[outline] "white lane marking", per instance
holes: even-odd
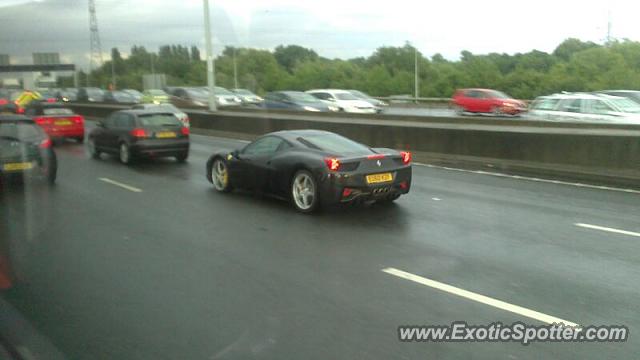
[[[426,278],[393,268],[386,268],[381,270],[388,274],[418,283],[430,287],[477,302],[530,318],[549,324],[562,323],[567,326],[578,327],[580,326],[576,323],[552,316],[519,306],[479,294]]]
[[[442,199],[435,197],[433,197],[432,200],[436,201],[440,201]]]
[[[128,190],[132,192],[136,192],[138,193],[144,191],[140,189],[126,184],[125,184],[106,178],[99,178],[99,180],[122,188]]]
[[[608,232],[622,234],[631,236],[640,237],[640,233],[623,230],[613,228],[605,227],[594,225],[582,223],[575,223],[576,226],[591,229]]]
[[[523,176],[503,174],[503,173],[490,172],[479,170],[469,170],[436,165],[413,162],[414,165],[447,170],[485,175],[530,181],[566,185],[585,188],[613,191],[629,193],[640,194],[640,190],[620,188],[579,183],[568,182],[564,181],[547,179]]]

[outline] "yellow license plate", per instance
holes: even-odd
[[[156,137],[159,138],[174,138],[177,136],[175,132],[158,132],[157,134],[156,132]]]
[[[392,173],[384,173],[380,174],[366,175],[366,180],[368,184],[373,184],[380,183],[389,182],[393,180],[393,176]]]
[[[6,171],[15,171],[28,170],[33,168],[33,164],[30,162],[25,162],[21,163],[8,163],[3,165],[3,170]]]
[[[69,120],[57,120],[59,121],[55,121],[55,125],[60,126],[68,126],[72,125],[72,122]]]

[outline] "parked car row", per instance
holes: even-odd
[[[344,112],[369,114],[380,113],[387,104],[371,97],[359,91],[353,90],[325,89],[317,89],[304,92],[296,91],[281,91],[271,92],[266,95],[263,107],[267,109],[321,112]]]

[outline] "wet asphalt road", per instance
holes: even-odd
[[[14,287],[0,294],[70,359],[537,359],[632,358],[638,355],[640,254],[640,237],[575,226],[579,223],[640,232],[640,195],[543,183],[415,166],[412,192],[393,205],[349,208],[312,216],[299,215],[285,202],[245,193],[217,194],[206,180],[203,167],[213,149],[241,147],[242,142],[194,135],[191,157],[185,165],[169,160],[144,161],[127,168],[112,157],[90,160],[81,145],[69,143],[57,147],[60,163],[58,184],[52,188],[30,183],[5,187],[0,202],[2,241],[16,279]],[[628,343],[549,343],[524,346],[514,343],[400,343],[396,332],[399,325],[444,325],[461,320],[475,324],[523,322],[540,326],[541,322],[384,273],[388,266],[580,324],[626,324],[631,330]],[[136,192],[105,182],[104,178],[142,191]]]

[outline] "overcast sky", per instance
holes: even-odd
[[[315,1],[293,0],[211,0],[215,50],[219,53],[225,45],[271,49],[280,44],[297,44],[314,49],[322,56],[333,58],[347,58],[370,55],[377,47],[385,45],[398,46],[409,40],[425,55],[440,53],[450,59],[457,59],[461,50],[468,50],[474,53],[504,52],[508,53],[525,52],[535,49],[550,52],[563,40],[570,36],[602,43],[606,35],[609,12],[613,21],[612,33],[614,37],[640,40],[640,28],[637,24],[640,2],[619,0],[601,1],[557,1],[540,0],[533,2],[490,0],[479,1],[465,0],[435,2],[402,0],[333,0]],[[9,53],[14,63],[30,63],[32,52],[60,52],[64,61],[86,65],[89,41],[87,0],[0,0],[0,53]],[[131,45],[137,44],[155,50],[162,44],[178,44],[204,46],[203,33],[202,0],[96,0],[103,51],[107,53],[111,47],[118,47],[126,54]]]

